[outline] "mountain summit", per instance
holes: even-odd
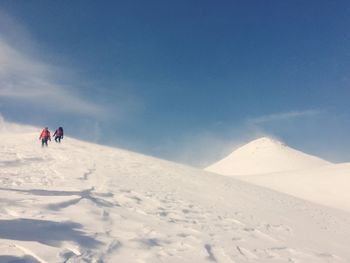
[[[285,144],[277,140],[266,137],[262,137],[251,142],[239,148],[223,159],[206,168],[205,170],[225,175],[240,175],[263,174],[278,172],[299,170],[331,164],[329,162],[289,147]]]

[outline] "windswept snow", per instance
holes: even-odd
[[[0,210],[0,262],[170,262],[309,262],[350,262],[350,253],[348,246],[350,239],[350,213],[318,205],[264,188],[242,182],[230,177],[218,176],[196,169],[122,150],[110,148],[80,141],[66,137],[61,144],[51,143],[48,148],[41,148],[37,133],[0,134],[0,199],[2,203]]]
[[[225,175],[241,175],[262,174],[286,171],[290,171],[322,166],[330,164],[330,163],[317,157],[309,155],[297,150],[291,148],[279,141],[266,137],[264,137],[253,141],[239,148],[223,159],[205,169],[209,171]]]
[[[1,114],[0,115],[0,133],[4,134],[5,133],[20,133],[29,132],[33,132],[37,130],[37,128],[32,126],[20,124],[13,123],[6,121],[5,120]]]

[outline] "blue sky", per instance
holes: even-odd
[[[350,123],[349,119],[350,79],[350,2],[338,0],[334,1],[311,0],[269,1],[191,1],[77,1],[2,0],[0,4],[0,112],[7,120],[54,128],[62,125],[71,136],[109,145],[117,146],[167,159],[200,166],[204,166],[222,157],[238,145],[263,135],[276,137],[296,148],[337,162],[350,160]]]

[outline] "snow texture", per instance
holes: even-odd
[[[38,139],[40,129],[33,133],[0,133],[0,199],[2,204],[0,208],[0,262],[139,262],[177,262],[224,262],[350,262],[350,253],[348,246],[350,239],[350,214],[344,211],[320,205],[238,180],[234,178],[215,174],[123,150],[101,146],[65,137],[61,145],[51,141],[48,148],[42,148]]]

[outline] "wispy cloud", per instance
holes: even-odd
[[[62,112],[89,115],[97,115],[102,114],[104,110],[101,106],[83,99],[79,95],[72,92],[69,85],[61,85],[55,76],[55,71],[60,70],[50,65],[45,63],[36,58],[32,57],[21,50],[18,50],[10,45],[4,38],[0,36],[0,98],[10,100],[17,102],[24,102],[30,105],[35,106],[39,105],[43,108],[52,110],[55,112]]]
[[[86,99],[73,88],[80,81],[74,78],[70,71],[62,67],[50,64],[37,55],[39,53],[29,35],[21,26],[8,16],[0,11],[0,21],[3,26],[0,27],[0,101],[14,104],[19,103],[35,108],[39,108],[43,110],[54,112],[76,114],[90,116],[99,116],[103,115],[105,111],[105,107],[97,104]]]
[[[311,109],[309,110],[297,111],[293,111],[278,113],[271,114],[249,119],[246,121],[248,124],[252,124],[256,125],[268,123],[273,122],[290,120],[300,118],[311,117],[316,116],[322,113],[322,110]]]

